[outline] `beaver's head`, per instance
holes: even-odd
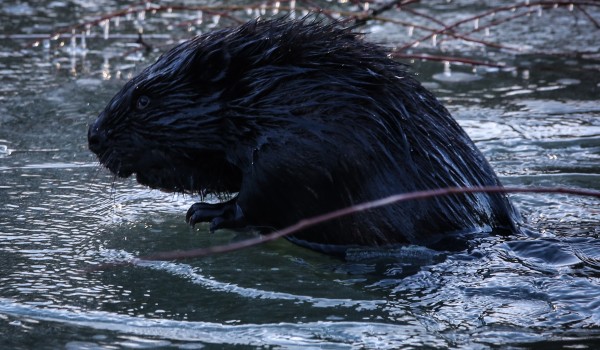
[[[367,92],[378,89],[382,73],[393,80],[404,74],[395,64],[391,69],[385,54],[376,46],[361,42],[356,34],[335,24],[326,25],[307,20],[293,21],[285,19],[257,20],[235,28],[216,31],[182,43],[164,54],[154,63],[126,84],[89,128],[89,147],[99,158],[100,162],[118,176],[127,177],[135,173],[138,181],[151,187],[175,191],[198,192],[236,192],[260,150],[273,149],[287,143],[297,143],[334,134],[352,135],[356,129],[343,130],[350,112],[358,118],[362,108],[371,119],[373,100]],[[313,142],[318,153],[327,154],[322,143]],[[273,147],[274,139],[281,143]]]
[[[126,84],[113,98],[88,131],[89,148],[99,157],[99,161],[119,177],[128,177],[135,173],[139,182],[150,187],[179,192],[197,192],[212,189],[222,191],[236,191],[240,181],[239,170],[226,159],[227,147],[232,140],[228,137],[233,132],[224,114],[224,94],[229,81],[227,56],[214,36],[204,36],[178,45],[160,57],[157,62],[150,66]]]

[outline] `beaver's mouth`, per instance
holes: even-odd
[[[137,182],[148,187],[166,192],[173,192],[204,195],[214,193],[222,194],[239,192],[242,180],[240,169],[226,161],[224,154],[211,151],[178,152],[174,150],[146,149],[142,152],[117,150],[103,150],[99,157],[102,164],[118,177],[127,178],[135,174]]]
[[[131,169],[135,169],[129,175],[135,173],[137,182],[143,185],[166,192],[173,192],[193,194],[228,193],[238,192],[241,185],[242,176],[240,170],[226,161],[223,156],[207,152],[193,154],[185,153],[164,152],[156,149],[139,157]],[[125,168],[124,173],[128,172],[130,168]]]

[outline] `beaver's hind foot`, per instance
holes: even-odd
[[[238,205],[235,198],[229,201],[221,203],[194,203],[189,209],[186,215],[186,222],[192,226],[201,222],[210,222],[210,227],[209,229],[211,233],[218,229],[225,228],[236,228],[245,227],[247,223],[242,210]]]

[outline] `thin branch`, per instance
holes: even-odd
[[[575,3],[581,5],[600,7],[600,2],[588,1],[570,1],[566,2],[562,1],[537,1],[539,2],[525,3],[514,5],[498,7],[491,9],[480,14],[463,19],[434,32],[399,48],[398,51],[405,50],[421,42],[428,40],[435,35],[451,32],[455,28],[463,24],[489,16],[500,12],[513,11],[522,8],[535,7],[540,6],[548,8],[548,7],[559,6],[563,7],[567,6],[571,6]]]
[[[520,13],[510,16],[505,17],[491,22],[486,25],[481,26],[466,33],[463,33],[463,35],[469,35],[486,29],[515,19],[529,15],[530,15],[538,10],[532,10],[521,13]],[[440,44],[447,40],[446,38],[439,40],[439,44]],[[443,34],[448,35],[452,37],[456,37],[456,36],[446,33]]]
[[[129,262],[103,264],[90,268],[89,271],[95,271],[142,261],[156,260],[161,261],[182,260],[235,251],[275,240],[285,236],[293,234],[318,224],[349,215],[389,205],[395,203],[412,200],[421,200],[441,196],[471,193],[532,193],[565,194],[600,198],[600,191],[559,187],[555,188],[540,187],[534,188],[510,187],[479,187],[469,188],[452,187],[439,189],[392,195],[384,198],[355,205],[310,218],[302,220],[295,224],[269,234],[229,244],[183,251],[168,251],[140,257]]]
[[[438,19],[434,17],[420,12],[410,8],[405,8],[402,10],[415,16],[424,18],[443,27],[444,27],[448,26],[445,23]]]
[[[580,4],[577,4],[576,6],[578,10],[582,12],[588,19],[589,20],[594,24],[597,29],[600,29],[600,23],[593,18]]]

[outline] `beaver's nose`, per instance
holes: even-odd
[[[97,122],[92,124],[91,124],[88,130],[88,146],[91,151],[98,155],[102,153],[105,148],[107,141],[107,135],[105,131],[100,129]]]

